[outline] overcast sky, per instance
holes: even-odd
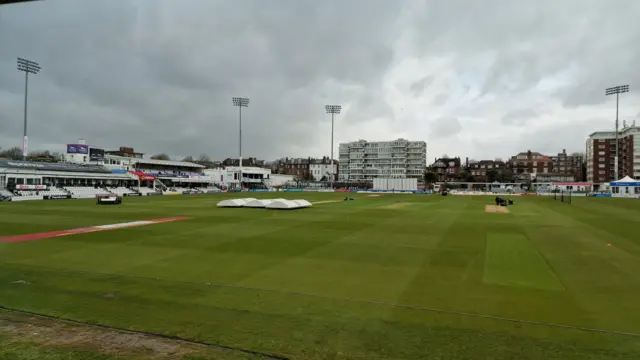
[[[119,0],[115,1],[47,0],[40,2],[0,6],[0,147],[21,146],[24,97],[24,75],[16,70],[16,56],[40,62],[43,72],[29,79],[29,148],[64,151],[64,145],[83,137],[89,143],[110,149],[128,145],[149,155],[163,151],[173,156],[208,154],[213,158],[238,157],[238,114],[231,101],[232,96],[251,97],[250,107],[243,111],[243,154],[269,160],[286,156],[322,156],[330,153],[331,118],[324,113],[324,104],[342,104],[342,111],[335,121],[335,157],[339,141],[404,139],[428,141],[428,162],[443,154],[480,159],[503,158],[528,149],[545,153],[583,151],[586,136],[593,131],[612,129],[615,117],[615,98],[603,95],[606,87],[629,84],[631,91],[621,97],[620,118],[632,120],[640,113],[640,0],[595,1],[587,0],[432,0],[233,0]]]

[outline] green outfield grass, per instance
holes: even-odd
[[[484,212],[492,197],[389,195],[378,197],[351,195],[356,201],[317,204],[307,210],[217,209],[215,203],[233,194],[126,198],[123,206],[96,206],[93,200],[72,200],[0,203],[0,236],[15,235],[185,215],[190,220],[17,243],[0,243],[0,306],[108,326],[160,334],[295,359],[633,359],[640,357],[640,323],[640,201],[631,199],[574,198],[571,205],[545,197],[521,197],[507,214]],[[345,195],[336,193],[250,194],[255,197],[303,198],[312,201],[342,200]],[[626,335],[581,330],[577,327],[631,333]],[[527,322],[561,324],[571,327],[555,327]]]

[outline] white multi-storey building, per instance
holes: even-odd
[[[381,142],[368,142],[364,140],[348,143],[339,144],[339,181],[371,181],[376,178],[422,178],[426,167],[427,144],[423,141],[410,141],[403,139],[398,139],[393,141]]]

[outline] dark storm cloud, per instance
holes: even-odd
[[[628,114],[637,112],[640,90],[640,72],[635,70],[640,62],[640,27],[634,25],[640,14],[640,1],[618,0],[615,6],[604,0],[542,0],[525,2],[453,0],[354,0],[321,2],[308,0],[257,1],[136,0],[104,1],[58,0],[0,7],[0,146],[21,145],[24,77],[14,69],[17,55],[38,61],[44,69],[30,80],[30,140],[33,150],[47,144],[63,144],[80,138],[110,148],[126,144],[148,153],[165,152],[182,155],[207,153],[216,158],[238,155],[238,111],[231,104],[231,96],[250,96],[252,104],[243,111],[243,155],[264,157],[326,155],[326,134],[316,134],[329,126],[324,104],[343,104],[336,128],[351,130],[336,137],[350,140],[386,134],[391,138],[410,131],[415,140],[427,140],[435,153],[451,152],[447,146],[476,158],[491,158],[523,147],[556,146],[573,150],[558,139],[519,138],[523,126],[534,126],[529,135],[563,126],[556,120],[604,116],[611,113],[614,99],[603,95],[606,87],[629,84],[632,91],[620,99]],[[455,140],[489,137],[496,147]],[[565,136],[567,142],[581,147],[585,139],[575,132]],[[599,122],[580,121],[587,134]],[[534,108],[537,115],[522,112]]]
[[[31,143],[65,143],[81,137],[108,147],[130,145],[145,151],[196,155],[204,151],[216,157],[237,156],[237,109],[231,106],[231,96],[251,97],[250,107],[244,111],[244,155],[267,157],[305,155],[288,153],[291,147],[307,145],[311,149],[315,142],[313,130],[317,123],[324,120],[324,105],[328,102],[354,103],[353,109],[389,111],[377,88],[393,56],[392,44],[397,35],[394,24],[403,4],[391,7],[384,1],[370,1],[364,7],[357,1],[322,3],[314,1],[284,0],[277,4],[257,1],[226,2],[222,1],[124,1],[112,2],[54,1],[2,8],[0,12],[0,41],[3,45],[0,76],[0,91],[17,95],[11,103],[2,102],[1,114],[9,120],[0,122],[0,134],[14,144],[20,144],[22,79],[15,70],[15,55],[31,58],[42,64],[44,71],[31,81],[30,105]],[[351,122],[365,121],[369,111],[349,115]],[[361,90],[352,92],[347,100],[337,95],[354,86]],[[331,80],[336,84],[328,88],[326,82]]]

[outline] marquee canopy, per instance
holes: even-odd
[[[640,181],[634,179],[628,176],[625,176],[625,177],[617,181],[609,183],[611,187],[640,187]]]

